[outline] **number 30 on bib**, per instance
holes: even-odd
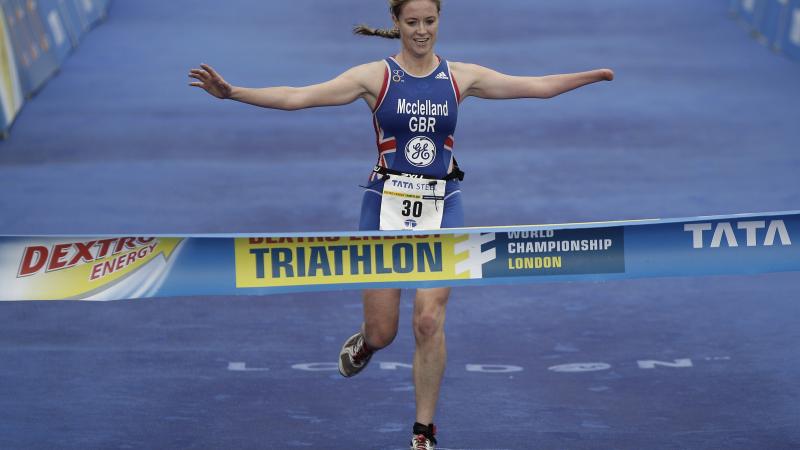
[[[431,180],[401,175],[389,175],[385,181],[382,198],[380,216],[380,230],[405,230],[416,229],[423,230],[440,229],[442,220],[444,207],[444,196],[446,188],[446,180]]]

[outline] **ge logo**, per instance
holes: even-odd
[[[413,165],[417,167],[425,167],[430,165],[434,161],[436,154],[436,146],[432,140],[424,136],[420,136],[412,139],[408,142],[405,148],[405,155],[407,160]]]
[[[393,70],[393,74],[392,79],[395,82],[404,82],[403,78],[405,74],[403,70],[395,69],[397,70]]]

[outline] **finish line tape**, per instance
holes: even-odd
[[[0,300],[110,300],[176,296],[253,295],[294,292],[390,287],[408,288],[588,280],[608,280],[651,277],[716,275],[800,271],[800,251],[793,240],[800,236],[800,211],[618,222],[449,229],[424,232],[368,232],[205,235],[108,236],[104,237],[0,236]]]

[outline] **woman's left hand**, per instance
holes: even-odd
[[[201,69],[190,69],[189,77],[199,80],[199,81],[190,83],[190,86],[199,87],[203,89],[210,94],[220,99],[225,99],[230,98],[232,91],[232,86],[228,83],[210,66],[205,64],[201,64]]]

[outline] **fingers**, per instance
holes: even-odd
[[[194,68],[190,70],[189,76],[203,81],[209,81],[216,78],[221,78],[214,69],[209,66],[205,64],[201,64],[201,69]]]
[[[201,64],[199,69],[195,68],[190,69],[188,76],[199,81],[190,82],[188,86],[199,87],[205,90],[210,94],[218,98],[229,98],[231,91],[231,86],[220,77],[218,73],[210,66],[206,64]]]
[[[209,81],[211,77],[210,76],[206,71],[198,69],[191,69],[189,75],[187,76],[203,81]]]
[[[211,77],[217,78],[221,78],[217,72],[210,66],[206,64],[202,63],[201,66],[207,73],[211,75]]]

